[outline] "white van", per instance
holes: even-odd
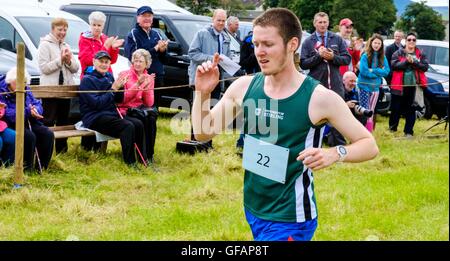
[[[440,73],[444,74],[449,75],[449,42],[431,40],[417,39],[417,47],[424,52],[429,61],[429,65],[435,70]],[[385,48],[395,41],[392,39],[384,40],[384,44]],[[402,43],[403,47],[405,45],[405,41],[403,38]]]
[[[69,25],[65,41],[71,46],[72,52],[76,57],[78,54],[78,42],[80,33],[89,30],[89,25],[81,19],[71,14],[52,8],[45,7],[37,1],[25,1],[18,3],[10,3],[12,1],[0,0],[0,48],[16,52],[16,46],[18,42],[24,42],[26,49],[25,56],[38,68],[37,58],[38,54],[37,49],[41,38],[50,32],[52,19],[56,17],[61,17],[66,19]],[[112,67],[116,78],[119,72],[129,68],[128,61],[125,57],[119,56],[118,60]],[[79,81],[80,70],[74,80],[78,85]]]

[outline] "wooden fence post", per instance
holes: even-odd
[[[20,42],[17,45],[17,67],[16,90],[16,128],[15,151],[15,164],[14,186],[19,188],[23,183],[23,170],[24,136],[24,121],[25,85],[25,77],[24,73],[25,69],[25,50],[24,43]]]

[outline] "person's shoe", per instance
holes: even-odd
[[[138,170],[140,169],[138,163],[134,162],[135,163],[127,164],[131,169]]]
[[[412,139],[415,137],[411,134],[406,134],[403,136],[407,139]]]

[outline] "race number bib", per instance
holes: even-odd
[[[258,175],[283,184],[285,183],[288,159],[289,155],[289,149],[262,141],[249,135],[245,135],[243,157],[243,167],[247,170],[252,172]]]

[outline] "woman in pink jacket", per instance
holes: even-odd
[[[137,49],[132,55],[132,64],[130,69],[119,74],[119,78],[127,77],[127,81],[124,87],[125,91],[124,95],[124,99],[122,103],[118,104],[118,109],[123,117],[132,117],[141,120],[144,126],[145,139],[148,162],[152,163],[153,161],[154,148],[156,136],[156,125],[157,111],[152,107],[154,104],[154,88],[155,74],[148,75],[147,70],[152,62],[150,53],[144,49]]]

